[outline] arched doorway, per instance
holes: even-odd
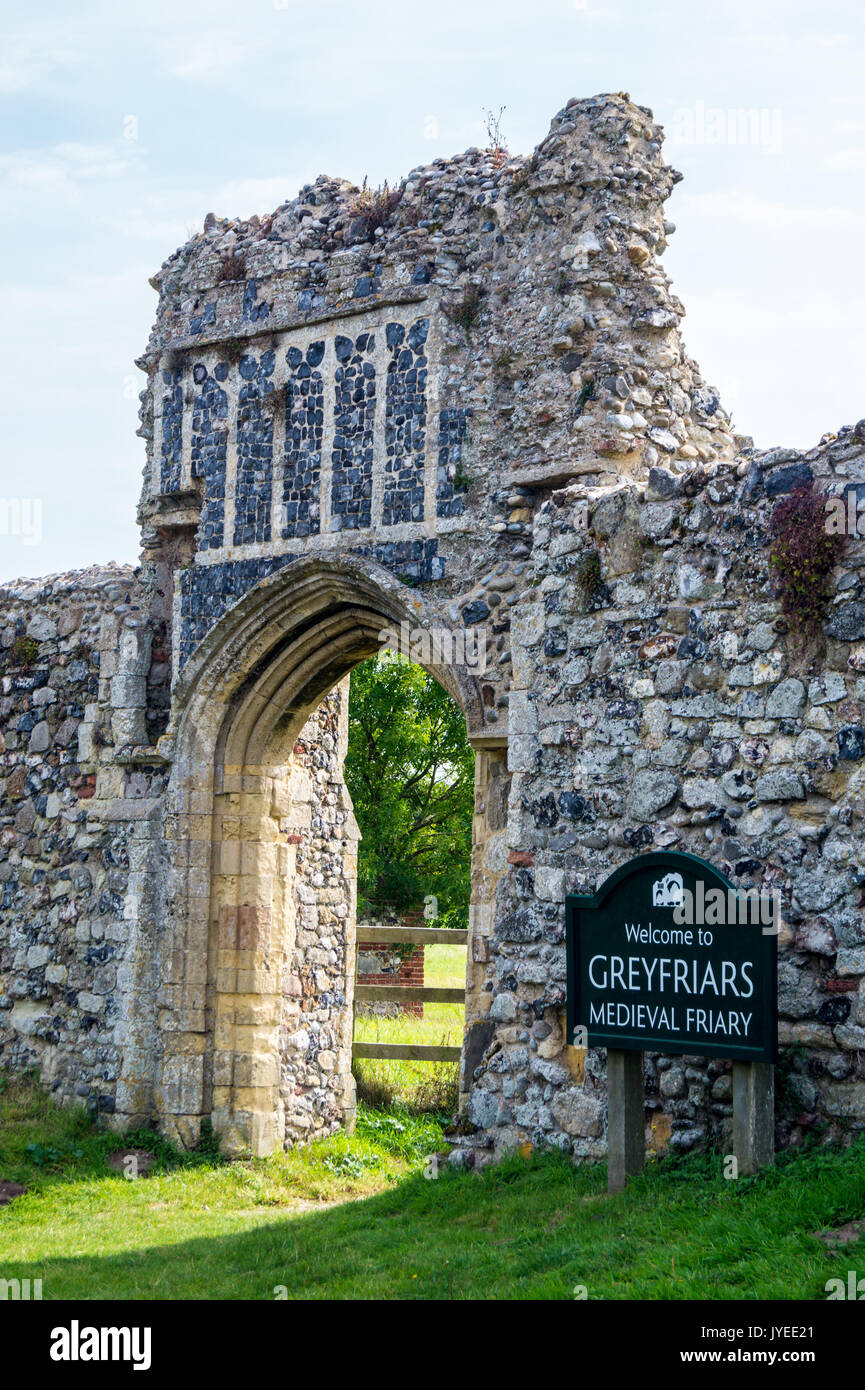
[[[356,831],[347,794],[342,797],[333,771],[339,767],[338,727],[350,669],[381,646],[381,629],[407,621],[414,627],[449,626],[430,603],[373,562],[343,557],[294,562],[243,596],[206,638],[174,685],[171,725],[164,741],[172,763],[161,861],[149,869],[163,927],[153,947],[157,964],[153,1040],[129,1049],[123,1079],[128,1092],[153,1081],[154,1101],[163,1129],[184,1144],[195,1143],[203,1121],[209,1118],[225,1152],[263,1154],[310,1133],[309,1087],[292,1082],[310,1064],[328,1070],[320,1088],[330,1118],[352,1121],[351,1047]],[[323,708],[333,724],[322,740],[321,784],[327,788],[342,902],[313,946],[303,909],[317,905],[316,887],[297,878],[297,851],[305,832],[299,812],[305,801],[298,749],[311,717]],[[429,669],[462,709],[479,758],[472,930],[483,936],[491,929],[493,896],[501,853],[490,855],[487,804],[491,768],[504,775],[505,751],[484,739],[480,682],[464,666],[440,665]],[[290,1001],[297,992],[322,1008],[308,1007],[297,1025]],[[469,942],[467,1001],[474,990],[474,961],[485,959]],[[319,1025],[314,1047],[306,1023]]]
[[[428,1110],[450,1115],[457,1109],[459,1068],[463,1040],[476,755],[467,740],[465,720],[454,700],[419,662],[411,659],[411,643],[398,650],[388,649],[360,664],[351,672],[348,743],[344,771],[361,835],[357,855],[357,962],[353,1066],[358,1098],[374,1109]]]

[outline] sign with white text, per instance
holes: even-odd
[[[729,1058],[753,1062],[774,1062],[777,1057],[777,939],[780,906],[772,894],[737,889],[710,863],[690,854],[667,851],[639,856],[614,871],[594,896],[567,896],[566,909],[568,1041],[578,1045]]]

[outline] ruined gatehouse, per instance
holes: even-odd
[[[673,229],[663,210],[678,174],[663,162],[661,130],[648,110],[620,94],[568,102],[530,157],[475,149],[412,171],[397,198],[363,200],[347,182],[322,176],[270,215],[241,222],[214,217],[153,276],[159,308],[144,355],[140,436],[146,441],[139,568],[104,567],[0,588],[0,1067],[38,1067],[44,1084],[63,1101],[83,1100],[118,1128],[148,1122],[187,1145],[211,1122],[226,1152],[265,1152],[350,1124],[357,828],[342,776],[350,670],[379,648],[383,628],[485,632],[486,669],[443,663],[429,666],[463,711],[476,758],[472,896],[457,1161],[476,1162],[528,1141],[591,1158],[605,1153],[605,1053],[572,1048],[564,1036],[564,894],[593,891],[614,867],[641,850],[675,847],[707,857],[738,885],[781,893],[779,1143],[795,1143],[818,1124],[836,1134],[865,1125],[865,848],[865,551],[855,535],[837,563],[819,637],[806,652],[781,611],[769,570],[769,515],[800,481],[855,498],[865,486],[865,423],[829,434],[809,452],[753,449],[686,352],[662,256]],[[646,1144],[658,1150],[727,1142],[731,1114],[729,1065],[700,1058],[647,1058]]]

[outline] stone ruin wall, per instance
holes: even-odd
[[[166,945],[183,904],[208,891],[208,855],[192,845],[187,877],[178,876],[166,783],[179,776],[173,742],[189,680],[231,616],[313,559],[329,565],[346,555],[428,621],[486,630],[489,667],[465,705],[477,761],[462,1132],[455,1137],[457,1161],[477,1162],[529,1138],[590,1158],[604,1153],[604,1052],[570,1049],[563,1038],[565,891],[591,891],[615,866],[640,849],[676,847],[707,856],[740,885],[779,889],[785,903],[779,979],[783,1047],[778,1139],[794,1143],[817,1124],[845,1132],[865,1122],[865,936],[861,914],[865,659],[862,545],[854,541],[839,564],[821,652],[805,665],[770,593],[766,526],[774,501],[809,474],[829,490],[865,483],[864,430],[842,430],[808,453],[753,450],[681,346],[681,308],[659,263],[672,229],[663,205],[679,175],[662,163],[661,132],[648,111],[620,95],[568,103],[530,158],[475,151],[413,171],[393,212],[377,229],[357,213],[350,184],[322,177],[268,217],[236,222],[214,218],[154,276],[160,307],[147,351],[140,434],[147,440],[140,572],[88,573],[3,589],[3,907],[0,913],[0,1059],[5,1067],[37,1063],[62,1096],[87,1093],[119,1122],[169,1110],[190,1117],[171,1132],[194,1138],[207,1078],[208,966]],[[296,872],[280,1031],[280,1131],[289,1140],[351,1120],[350,1040],[356,829],[342,778],[345,686],[311,715],[276,782],[282,862]],[[658,1149],[726,1141],[730,1121],[729,1064],[697,1058],[647,1059],[647,1143]],[[9,663],[14,635],[47,618],[32,669]],[[181,1015],[195,1019],[171,1068],[161,1058]]]
[[[236,596],[296,557],[351,547],[428,591],[453,623],[487,623],[493,651],[484,692],[486,725],[505,721],[511,662],[508,613],[524,587],[534,508],[546,489],[579,474],[602,486],[668,458],[680,467],[732,457],[736,446],[727,415],[681,346],[677,327],[684,312],[659,264],[673,227],[662,207],[679,176],[660,159],[661,133],[648,112],[619,97],[569,103],[533,156],[502,160],[478,149],[413,171],[389,223],[372,231],[352,211],[353,186],[323,176],[270,216],[240,223],[214,218],[152,278],[161,298],[150,343],[139,364],[149,375],[140,431],[149,443],[141,508],[146,573],[194,558],[181,577],[176,609],[175,667],[180,668]],[[359,382],[363,389],[363,408],[349,414]]]
[[[642,850],[675,848],[709,858],[740,887],[780,893],[778,1143],[798,1143],[810,1129],[843,1136],[865,1126],[865,923],[862,912],[865,727],[865,549],[851,544],[838,567],[818,657],[806,658],[771,593],[767,556],[768,520],[778,498],[809,477],[835,496],[865,483],[865,422],[806,453],[752,450],[707,474],[655,468],[645,484],[625,483],[601,494],[578,483],[553,493],[535,513],[532,574],[536,584],[515,618],[510,723],[509,874],[500,886],[488,980],[489,1016],[497,1025],[478,1071],[467,1114],[497,1149],[529,1136],[590,1157],[604,1154],[604,1052],[574,1053],[551,1006],[565,1002],[564,893],[591,893],[619,863]],[[731,1142],[731,1063],[697,1057],[646,1057],[647,1145],[657,1151]],[[589,503],[589,528],[582,526],[581,511]],[[574,1063],[585,1075],[572,1086]]]
[[[350,1068],[353,1025],[352,992],[355,970],[356,846],[359,836],[342,770],[347,744],[348,681],[344,681],[323,702],[298,736],[289,802],[289,834],[297,837],[296,881],[297,915],[296,937],[285,981],[281,1047],[282,1063],[281,1087],[283,1104],[293,1114],[294,1138],[307,1138],[328,1133],[341,1124],[351,1125],[354,1114],[354,1084]]]
[[[109,567],[0,588],[0,659],[2,663],[0,811],[0,883],[0,1063],[6,1071],[39,1067],[43,1082],[64,1101],[83,1100],[100,1114],[113,1113],[123,1039],[123,977],[131,950],[125,905],[135,853],[130,838],[135,807],[120,821],[92,816],[95,776],[79,751],[95,738],[94,714],[106,693],[111,659],[120,633],[138,634],[143,619],[137,583],[130,568]],[[125,789],[131,804],[144,794],[144,781],[133,772]]]
[[[166,769],[116,761],[130,734],[158,723],[164,674],[151,642],[152,620],[143,613],[140,575],[130,567],[110,566],[0,586],[0,754],[0,885],[0,1067],[8,1072],[38,1068],[44,1085],[63,1103],[82,1102],[99,1115],[115,1115],[124,1052],[154,1024],[155,966],[137,930],[149,851],[155,838]],[[297,1137],[328,1132],[353,1114],[353,1084],[344,1059],[350,1051],[351,1009],[345,1002],[345,980],[353,978],[350,929],[354,916],[357,830],[341,771],[347,736],[347,685],[343,682],[321,705],[298,736],[286,830],[297,847],[298,937],[285,974],[283,1019],[285,1063],[280,1085],[296,1111]],[[138,997],[142,972],[150,995],[145,1008]],[[305,1062],[295,1060],[299,1033]]]

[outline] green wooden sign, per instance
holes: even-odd
[[[778,903],[770,895],[738,890],[710,863],[693,855],[670,851],[641,855],[614,871],[594,896],[569,895],[566,899],[568,1041],[579,1045],[729,1058],[752,1062],[774,1062],[777,1058],[777,953]]]

